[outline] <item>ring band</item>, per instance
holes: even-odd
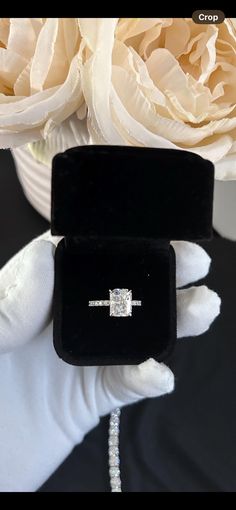
[[[87,303],[89,307],[110,307],[110,316],[115,317],[125,317],[132,316],[132,306],[142,306],[142,300],[132,300],[132,291],[128,289],[123,289],[115,288],[117,289],[109,290],[110,300],[91,300]]]

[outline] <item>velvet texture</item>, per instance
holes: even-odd
[[[54,321],[54,346],[59,356],[68,363],[79,365],[100,365],[137,364],[151,357],[159,361],[166,359],[176,341],[176,308],[175,255],[169,241],[173,239],[201,239],[211,237],[214,168],[211,163],[190,152],[159,149],[101,146],[90,146],[70,149],[54,158],[52,172],[52,233],[65,236],[56,249],[55,266],[55,283],[53,311]],[[132,307],[132,317],[110,317],[108,307],[88,307],[89,300],[109,300],[109,291],[116,288],[132,289],[132,300],[141,300],[142,307]]]
[[[70,149],[54,158],[52,172],[52,233],[57,235],[76,236],[89,236],[167,239],[176,240],[207,238],[211,236],[213,180],[214,169],[213,164],[190,152],[173,150],[128,147],[96,146],[90,146]]]
[[[63,238],[56,250],[56,276],[54,310],[54,343],[57,353],[67,362],[80,365],[133,364],[139,363],[150,357],[160,360],[164,359],[170,351],[176,338],[175,269],[175,257],[173,249],[156,242],[129,241],[105,240],[78,240],[67,245]],[[109,299],[109,289],[124,288],[132,289],[132,298],[143,302],[141,307],[132,307],[132,317],[110,317],[108,307],[88,307],[89,300]]]

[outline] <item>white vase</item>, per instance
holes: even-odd
[[[36,155],[38,149],[41,159],[43,155],[50,162],[46,165],[37,161],[30,150],[27,146],[11,149],[15,162],[18,176],[26,196],[29,201],[36,210],[45,218],[50,221],[51,213],[51,159],[55,154],[73,146],[89,144],[90,140],[87,132],[86,125],[73,116],[54,131],[53,136],[49,136],[47,144],[42,147],[42,141],[35,147]],[[235,241],[236,239],[236,181],[215,181],[213,224],[217,232],[222,236]]]
[[[33,156],[26,145],[22,147],[16,148],[11,151],[15,162],[17,174],[25,194],[31,204],[42,216],[48,220],[50,220],[51,212],[51,168],[35,160]]]
[[[52,131],[48,133],[46,140],[40,140],[29,147],[28,145],[16,148],[11,151],[14,159],[18,176],[25,194],[27,198],[34,208],[45,218],[50,221],[51,213],[51,163],[54,155],[76,146],[87,145],[91,143],[87,128],[87,124],[85,112],[83,112],[83,118],[78,118],[78,114],[74,114],[59,125],[54,127]]]

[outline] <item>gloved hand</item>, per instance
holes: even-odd
[[[28,245],[9,261],[0,272],[0,469],[0,491],[35,491],[50,475],[70,452],[76,444],[82,441],[85,434],[99,423],[99,417],[108,413],[114,408],[135,402],[146,397],[156,397],[172,391],[174,387],[174,376],[170,369],[162,363],[150,359],[138,366],[77,367],[68,365],[58,358],[53,348],[51,310],[54,279],[54,261],[55,243],[59,240],[46,233]],[[215,317],[219,314],[220,300],[216,293],[202,286],[177,291],[178,337],[199,335],[208,329]],[[179,241],[172,243],[176,253],[177,265],[177,286],[180,287],[203,277],[209,272],[210,258],[202,248],[192,243]]]

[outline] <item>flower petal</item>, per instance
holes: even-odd
[[[27,60],[23,56],[19,56],[18,54],[13,51],[4,49],[5,48],[0,48],[0,80],[10,89],[16,80],[19,74],[24,69],[27,64]]]
[[[64,84],[60,87],[55,87],[37,94],[27,99],[31,99],[30,106],[24,109],[10,115],[0,115],[0,147],[5,147],[21,145],[29,141],[34,141],[46,135],[48,129],[47,122],[49,119],[53,126],[62,122],[75,111],[80,105],[82,98],[80,71],[77,57],[73,58],[68,76]],[[13,108],[19,106],[14,102],[9,105]],[[41,95],[41,101],[37,100],[37,95]],[[7,133],[9,133],[9,142],[7,145]],[[34,97],[34,102],[31,101]]]
[[[58,31],[58,18],[47,18],[47,19],[39,35],[35,51],[32,62],[31,68],[30,79],[31,89],[32,93],[38,92],[43,90],[44,84],[46,79],[53,59],[55,43]]]
[[[56,153],[63,152],[72,147],[89,144],[89,135],[87,127],[87,120],[83,119],[82,121],[77,118],[76,113],[54,128],[49,134],[45,140],[40,140],[36,142],[29,144],[29,148],[35,159],[40,162],[48,166],[51,166],[52,159]]]
[[[158,23],[162,23],[162,19],[158,18],[121,18],[117,26],[116,32],[116,36],[118,40],[124,41],[130,38],[150,30]]]
[[[78,18],[78,21],[80,32],[85,44],[88,46],[91,51],[95,51],[96,50],[96,46],[99,29],[101,22],[100,18]]]
[[[29,96],[30,94],[30,80],[31,60],[22,71],[17,78],[14,85],[14,92],[15,96]]]
[[[218,162],[220,160],[226,156],[229,152],[232,146],[233,141],[231,137],[226,135],[224,136],[212,137],[217,139],[216,140],[212,142],[207,143],[203,146],[192,147],[190,150],[195,153],[206,159],[208,159],[214,163]]]
[[[218,180],[235,180],[236,178],[236,150],[235,153],[227,155],[226,157],[219,161],[215,164],[215,178]]]
[[[24,58],[28,60],[32,57],[34,53],[37,40],[37,33],[35,30],[35,25],[33,22],[32,18],[10,18],[10,28],[8,40],[7,49],[17,53],[20,57],[24,56]]]
[[[0,18],[0,39],[1,43],[7,46],[8,39],[10,27],[10,18]]]
[[[87,103],[91,120],[90,126],[95,134],[100,132],[99,138],[102,140],[108,140],[112,144],[122,144],[123,140],[116,129],[112,121],[110,107],[110,93],[112,65],[112,51],[114,39],[114,33],[117,22],[117,19],[109,18],[111,19],[102,19],[97,25],[97,33],[96,48],[93,54],[83,67],[82,79],[84,95]],[[86,33],[91,37],[91,27],[89,27],[89,22],[84,23],[83,30],[84,38]]]
[[[64,33],[63,38],[64,36],[65,53],[69,64],[77,52],[78,48],[78,44],[80,43],[80,36],[79,31],[78,22],[76,18],[63,18],[62,21],[63,31]]]
[[[179,148],[168,140],[168,139],[153,133],[144,126],[142,122],[138,122],[133,116],[128,113],[128,111],[123,104],[113,86],[112,88],[111,93],[111,103],[114,119],[117,124],[117,128],[124,138],[124,141],[128,141],[131,145],[139,145],[149,147],[170,148],[174,149]]]

